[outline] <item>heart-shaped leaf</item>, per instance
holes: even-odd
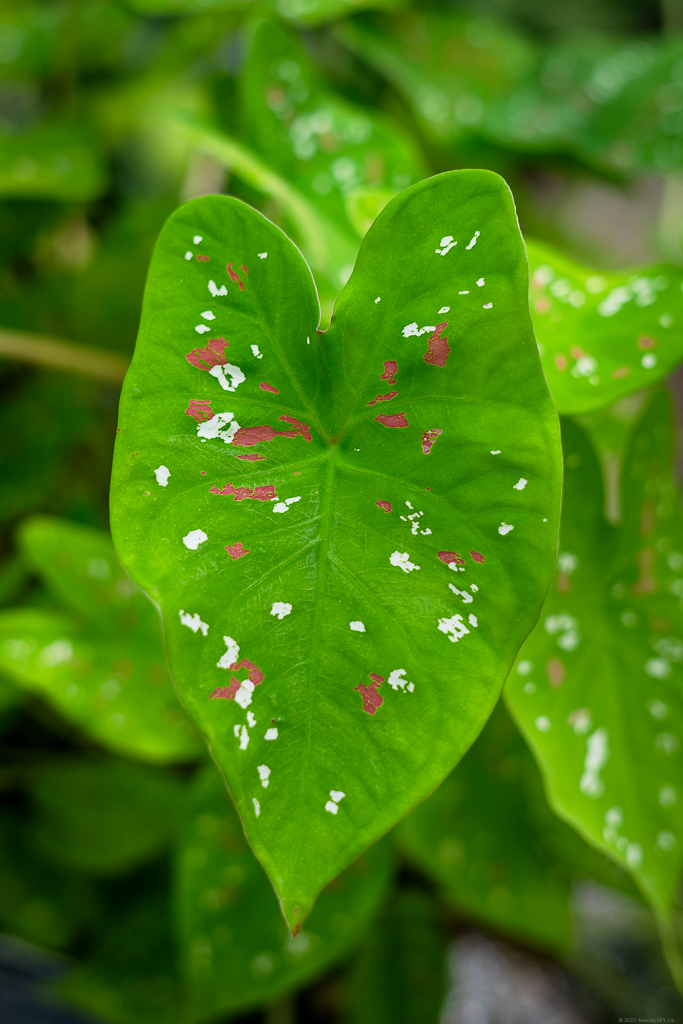
[[[386,207],[364,239],[353,275],[338,299],[333,323],[324,336],[317,335],[318,305],[310,271],[291,242],[262,216],[233,198],[207,197],[182,207],[165,225],[152,261],[136,354],[124,387],[114,468],[112,517],[117,550],[134,577],[162,607],[170,662],[185,705],[206,735],[227,778],[253,847],[271,877],[292,929],[299,927],[320,888],[439,783],[472,742],[486,720],[517,649],[534,622],[554,565],[560,471],[557,423],[542,374],[528,316],[524,252],[508,188],[491,172],[457,171],[426,180],[401,194]]]
[[[666,376],[683,359],[683,269],[672,265],[661,264],[635,271],[608,273],[583,266],[546,245],[526,239],[531,282],[530,308],[545,373],[558,413],[571,415],[588,413],[602,408]]]
[[[664,391],[656,393],[635,429],[622,478],[623,524],[617,529],[604,520],[600,468],[585,435],[570,421],[563,422],[566,473],[560,550],[556,579],[540,620],[522,650],[506,687],[506,698],[544,772],[553,806],[569,821],[630,873],[663,921],[669,912],[682,855],[683,816],[679,782],[683,720],[681,693],[683,652],[681,600],[683,593],[683,525],[679,497],[672,484],[670,469],[672,441],[670,401]]]
[[[187,1019],[191,1022],[210,1020],[269,1003],[302,986],[350,950],[367,928],[386,893],[391,873],[391,859],[387,843],[379,843],[360,858],[323,891],[304,929],[293,940],[285,924],[270,883],[245,840],[241,822],[227,796],[222,778],[211,764],[193,784],[176,854],[175,892],[178,942],[188,998]]]
[[[157,762],[193,759],[202,749],[196,733],[179,704],[167,667],[156,610],[120,566],[109,537],[104,532],[51,517],[35,517],[23,523],[19,533],[20,546],[30,565],[34,566],[67,612],[27,607],[0,611],[0,667],[16,685],[39,694],[67,719],[115,753]]]

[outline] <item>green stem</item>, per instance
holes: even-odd
[[[103,381],[120,385],[123,381],[130,361],[122,356],[68,341],[21,331],[0,329],[0,358],[32,363],[44,367],[96,378]]]

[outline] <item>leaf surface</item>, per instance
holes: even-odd
[[[115,753],[160,762],[191,759],[202,750],[196,734],[179,703],[166,664],[157,611],[122,569],[106,533],[55,518],[36,517],[24,523],[18,535],[22,550],[66,609],[62,611],[40,608],[7,609],[0,612],[0,667],[17,686],[37,692],[70,721]]]
[[[300,987],[347,953],[367,928],[387,891],[392,862],[386,842],[375,845],[345,870],[322,893],[303,930],[293,940],[283,920],[272,886],[247,844],[239,818],[228,797],[220,774],[211,765],[198,777],[190,794],[188,811],[176,850],[175,898],[180,958],[186,981],[189,1021],[200,1022],[271,1002]]]
[[[600,468],[586,437],[571,421],[563,421],[566,475],[560,549],[556,579],[536,628],[523,647],[506,688],[506,698],[543,771],[553,807],[591,841],[629,872],[660,916],[669,913],[681,861],[680,747],[683,724],[681,685],[683,654],[681,599],[683,592],[683,525],[679,498],[671,481],[671,407],[666,393],[661,391],[651,400],[634,432],[622,477],[623,521],[619,529],[604,521]]]
[[[589,413],[614,403],[628,395],[665,377],[683,359],[683,269],[672,265],[662,264],[621,273],[599,272],[574,261],[546,245],[526,239],[531,283],[530,308],[545,373],[558,413],[572,415]]]
[[[114,470],[112,517],[118,553],[133,576],[162,607],[169,658],[183,701],[206,735],[226,777],[255,851],[271,877],[291,927],[297,929],[321,888],[441,780],[475,738],[496,699],[500,684],[537,613],[554,561],[559,484],[557,427],[528,321],[524,253],[509,192],[493,173],[462,171],[441,175],[404,191],[385,208],[364,239],[354,273],[338,300],[331,329],[317,336],[318,306],[309,270],[289,240],[262,216],[234,199],[213,196],[186,205],[166,223],[153,258],[136,354],[124,387]]]

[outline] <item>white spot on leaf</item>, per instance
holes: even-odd
[[[587,752],[584,759],[584,770],[579,783],[579,788],[581,792],[593,799],[599,798],[604,793],[604,783],[598,775],[609,759],[610,755],[607,730],[602,726],[586,739]]]
[[[349,622],[349,626],[352,631],[365,632],[365,627],[363,622],[359,620]]]
[[[244,382],[246,378],[242,370],[238,367],[227,362],[226,364],[213,366],[208,373],[219,381],[221,388],[229,392],[234,392],[240,384]]]
[[[408,553],[396,551],[391,554],[389,559],[391,564],[400,568],[406,573],[420,569],[420,567],[410,561]]]
[[[179,612],[180,623],[189,628],[196,634],[200,629],[203,636],[206,637],[210,626],[202,621],[198,613],[193,614],[187,613],[182,608]]]
[[[196,551],[200,544],[204,542],[208,539],[207,535],[200,529],[191,531],[183,538],[183,542],[188,549]]]
[[[216,667],[224,669],[229,669],[232,665],[238,661],[240,648],[234,639],[228,636],[224,636],[223,640],[226,645],[226,651],[217,663]]]
[[[498,529],[499,534],[504,536],[514,529],[514,526],[502,522]]]
[[[255,798],[252,798],[252,801],[256,818],[260,817],[261,810],[259,801]]]
[[[267,788],[269,784],[269,777],[271,773],[271,769],[265,765],[260,765],[256,767],[263,788]]]
[[[262,359],[263,357],[261,353],[257,344],[252,344],[250,347],[253,354],[257,359]]]
[[[154,470],[155,476],[158,484],[163,487],[166,487],[171,474],[167,467],[161,465],[156,469]]]
[[[267,741],[275,741],[278,737],[278,728],[269,728],[266,732],[264,738]]]
[[[201,334],[209,332],[210,328],[204,324],[195,326],[194,330],[198,333]]]
[[[208,310],[200,314],[202,318],[208,321],[212,321],[216,319],[215,315],[212,311]]]
[[[439,619],[437,628],[442,632],[446,634],[451,642],[456,642],[471,631],[464,625],[463,617],[459,614],[455,614],[450,619],[446,618]]]
[[[477,240],[480,235],[480,231],[475,231],[475,233],[469,244],[466,246],[466,250],[471,250],[476,244]]]
[[[210,280],[207,287],[210,292],[212,296],[216,297],[223,296],[227,296],[228,293],[225,285],[222,285],[219,289],[213,280]]]
[[[525,478],[521,477],[517,483],[513,485],[513,489],[520,491],[525,488],[528,481]]]
[[[271,616],[277,616],[279,620],[281,620],[292,612],[292,604],[281,602],[274,602],[270,611]]]
[[[551,721],[549,717],[544,715],[536,717],[534,723],[537,730],[543,733],[547,732],[551,729],[552,725]]]

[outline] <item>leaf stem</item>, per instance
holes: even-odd
[[[32,363],[45,368],[50,368],[96,378],[103,381],[120,385],[123,381],[130,361],[122,356],[102,350],[64,340],[22,331],[0,329],[0,358]]]

